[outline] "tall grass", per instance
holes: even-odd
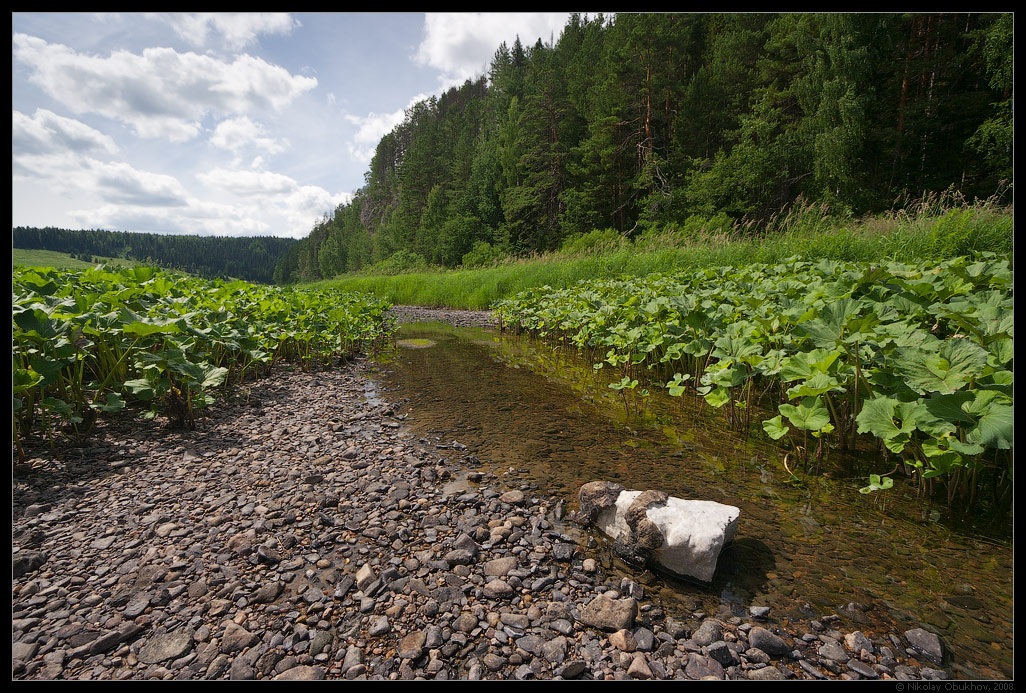
[[[953,204],[950,200],[926,196],[917,207],[861,219],[834,218],[823,204],[800,204],[768,222],[760,231],[745,221],[726,228],[689,225],[684,229],[672,226],[642,234],[632,241],[596,231],[596,243],[570,242],[560,251],[516,259],[506,259],[480,269],[416,272],[391,276],[343,276],[314,285],[374,293],[396,303],[454,308],[485,309],[498,300],[537,286],[563,288],[585,279],[666,273],[700,267],[725,266],[741,267],[753,263],[775,263],[796,255],[808,260],[829,259],[862,262],[898,261],[915,262],[939,260],[980,251],[1011,253],[1014,215],[1012,207],[1001,207],[991,202]]]

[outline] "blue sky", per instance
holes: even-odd
[[[401,120],[405,107],[483,73],[500,42],[511,44],[518,35],[525,44],[558,38],[567,14],[481,13],[183,14],[13,13],[12,18],[12,225],[218,235],[267,235],[303,237],[324,213],[347,201],[361,185],[377,141]]]

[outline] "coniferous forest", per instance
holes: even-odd
[[[609,228],[627,237],[722,214],[758,229],[760,223],[800,202],[825,205],[838,216],[878,213],[930,192],[955,191],[968,198],[1011,197],[1012,155],[1013,18],[1011,14],[620,14],[614,17],[574,15],[550,43],[498,45],[487,75],[412,106],[401,123],[381,139],[356,198],[322,218],[307,237],[287,250],[274,270],[274,280],[282,283],[330,277],[391,259],[398,265],[434,264],[451,268],[487,258],[552,250],[575,235]]]
[[[183,271],[209,278],[236,278],[271,284],[275,265],[288,249],[297,244],[294,239],[271,237],[219,237],[144,233],[98,230],[72,230],[55,228],[15,227],[12,231],[12,248],[31,250],[48,250],[68,253],[87,258],[98,257],[123,258]]]

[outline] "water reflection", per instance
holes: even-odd
[[[780,449],[756,435],[742,440],[709,407],[681,409],[688,403],[652,392],[639,411],[607,387],[610,378],[570,354],[489,331],[425,323],[402,326],[401,340],[431,340],[434,348],[398,348],[380,364],[379,383],[388,395],[410,398],[409,426],[438,443],[461,442],[489,470],[501,476],[513,467],[516,479],[575,504],[578,487],[594,479],[610,479],[634,489],[656,488],[683,498],[712,499],[740,507],[741,519],[735,544],[723,552],[712,586],[700,586],[652,575],[646,589],[668,608],[730,615],[752,604],[772,607],[774,616],[801,618],[835,612],[869,634],[897,633],[921,625],[939,633],[951,648],[962,676],[1005,679],[1012,674],[1012,549],[1008,541],[968,537],[938,523],[943,511],[924,504],[898,482],[892,490],[869,497],[857,493],[859,482],[834,471],[835,477],[793,479],[780,466]],[[616,573],[622,569],[598,536],[605,566]],[[872,607],[866,612],[844,609],[853,602]]]

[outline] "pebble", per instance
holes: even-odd
[[[824,642],[770,632],[769,607],[749,606],[751,622],[663,612],[635,580],[608,580],[600,555],[551,526],[556,500],[535,495],[530,487],[503,488],[499,477],[483,473],[475,487],[445,494],[443,485],[466,469],[457,457],[471,452],[449,440],[444,451],[388,423],[399,423],[400,407],[370,394],[362,362],[354,360],[343,369],[277,370],[275,374],[244,386],[245,396],[205,409],[195,431],[174,430],[127,416],[100,422],[85,445],[52,457],[47,445],[29,450],[34,477],[13,482],[12,678],[17,679],[115,680],[174,679],[238,680],[607,679],[840,678],[826,663],[853,677],[915,678],[947,676],[905,657],[904,645],[921,657],[945,653],[936,635],[912,631],[886,641],[890,675],[863,660],[862,651],[877,652],[863,633],[838,634],[843,661],[817,655]],[[825,625],[791,624],[801,633],[823,632]],[[485,320],[475,315],[450,313],[453,320]]]

